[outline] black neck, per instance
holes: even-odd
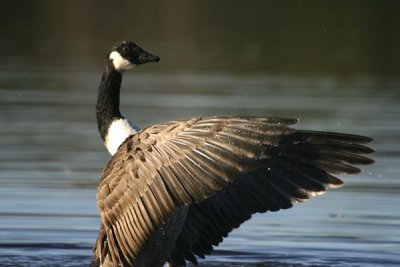
[[[119,108],[120,102],[120,91],[122,79],[122,73],[115,70],[110,60],[109,62],[108,60],[105,71],[103,74],[100,85],[98,89],[98,95],[96,109],[97,122],[99,131],[102,139],[104,142],[108,130],[113,120],[117,119],[122,118]]]

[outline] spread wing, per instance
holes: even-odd
[[[341,180],[332,175],[341,173],[354,174],[360,171],[354,164],[371,164],[372,160],[362,155],[374,152],[373,150],[360,144],[370,142],[370,138],[352,135],[321,132],[297,131],[295,133],[281,137],[279,145],[269,150],[270,158],[264,161],[261,167],[249,173],[244,174],[237,182],[218,192],[214,195],[201,203],[196,203],[190,206],[183,229],[169,258],[170,266],[186,266],[185,259],[197,264],[195,255],[202,257],[212,252],[213,246],[217,246],[234,228],[238,228],[243,222],[251,218],[252,214],[259,212],[274,211],[290,208],[293,202],[300,202],[306,200],[311,195],[322,193],[329,187],[336,187],[342,184]]]
[[[251,117],[213,117],[211,118],[197,118],[186,121],[176,121],[157,125],[144,129],[124,142],[105,168],[98,187],[97,199],[106,238],[98,238],[107,241],[96,245],[96,252],[101,262],[105,261],[105,252],[100,248],[107,248],[107,257],[116,265],[125,265],[132,264],[141,252],[152,233],[175,212],[179,206],[200,202],[208,198],[220,189],[235,181],[243,174],[256,170],[264,160],[268,159],[283,137],[295,131],[286,126],[294,123],[298,120],[288,119]]]
[[[250,217],[252,213],[290,207],[293,201],[306,199],[310,193],[323,191],[329,185],[339,185],[341,181],[329,174],[337,171],[354,172],[358,170],[350,164],[371,162],[361,155],[369,149],[357,144],[370,140],[363,137],[322,133],[300,132],[287,127],[297,121],[290,119],[251,117],[211,117],[164,123],[144,129],[124,142],[105,168],[99,185],[97,198],[102,220],[102,230],[95,248],[95,253],[102,263],[110,261],[115,265],[132,265],[138,257],[151,236],[161,224],[173,215],[180,206],[191,204],[185,226],[171,257],[170,261],[176,265],[186,259],[193,260],[195,254],[201,256],[212,250],[212,245],[218,244],[226,234]],[[314,149],[308,151],[311,144]],[[196,233],[193,237],[189,231]]]

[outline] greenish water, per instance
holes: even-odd
[[[105,3],[90,1],[22,1],[4,4],[0,10],[0,155],[0,266],[84,266],[88,264],[100,220],[96,205],[96,186],[102,169],[109,157],[100,140],[95,122],[94,105],[105,53],[114,42],[123,39],[134,40],[153,53],[161,57],[161,63],[143,66],[127,73],[123,83],[122,96],[123,113],[142,127],[158,122],[193,116],[247,114],[301,118],[296,127],[361,134],[373,137],[375,165],[365,167],[360,175],[343,177],[345,186],[284,211],[258,215],[231,234],[218,249],[217,253],[201,262],[203,266],[400,266],[400,196],[400,129],[399,28],[399,1],[336,1],[332,3],[317,1],[250,1],[247,5],[225,1],[180,1],[173,5],[164,1]]]

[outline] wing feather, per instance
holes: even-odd
[[[342,173],[353,174],[360,170],[353,164],[370,164],[374,161],[363,155],[373,153],[372,149],[362,145],[371,141],[368,137],[353,135],[307,131],[280,131],[278,126],[275,130],[281,134],[268,133],[264,138],[262,134],[254,138],[260,138],[265,145],[260,158],[256,161],[259,167],[252,171],[247,172],[232,184],[200,203],[195,203],[190,206],[185,225],[168,260],[172,266],[185,266],[185,260],[196,263],[195,256],[203,257],[212,251],[212,247],[218,245],[228,233],[239,226],[257,212],[276,211],[291,207],[293,202],[300,202],[306,200],[311,196],[325,192],[327,188],[340,186],[344,183],[332,174]],[[223,151],[232,151],[230,142],[216,143],[215,147],[223,146]],[[241,140],[252,140],[252,135],[244,131]],[[217,158],[210,148],[206,150],[211,156]],[[222,154],[224,164],[229,165],[229,161]],[[243,150],[233,156],[247,154]],[[239,164],[246,165],[242,159]],[[234,162],[235,158],[229,158]],[[213,140],[206,143],[216,142]]]
[[[253,117],[211,117],[209,118],[196,118],[185,121],[173,121],[146,128],[126,140],[111,159],[104,170],[98,188],[97,200],[103,224],[95,247],[101,262],[110,261],[115,265],[132,266],[145,250],[156,231],[184,205],[190,205],[185,224],[173,250],[169,259],[173,266],[183,266],[186,260],[196,262],[195,255],[202,257],[212,251],[233,228],[237,228],[255,212],[274,211],[292,206],[292,202],[305,200],[311,194],[325,191],[328,186],[341,184],[340,180],[328,173],[340,172],[353,173],[359,170],[352,164],[367,164],[372,162],[366,157],[361,155],[373,152],[362,144],[371,141],[366,137],[307,131],[296,131],[288,126],[298,122],[292,119]]]

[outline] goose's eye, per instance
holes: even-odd
[[[127,47],[124,46],[122,49],[122,52],[125,53],[128,51]]]

